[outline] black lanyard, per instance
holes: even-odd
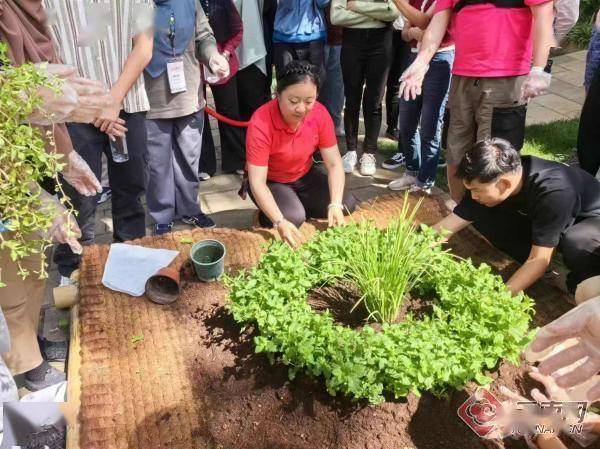
[[[171,15],[169,21],[169,28],[168,37],[170,41],[173,53],[173,56],[175,56],[175,17],[173,12],[171,12]]]

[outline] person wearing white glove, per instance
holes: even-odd
[[[76,73],[75,67],[59,64],[38,63],[37,68],[43,73],[47,73],[51,81],[55,81],[56,86],[38,89],[38,94],[44,102],[28,118],[29,123],[37,125],[50,125],[54,123],[73,122],[90,123],[107,109],[114,107],[114,100],[110,95],[108,89],[99,82],[80,77]]]
[[[597,439],[600,434],[600,416],[593,412],[587,407],[584,416],[577,407],[568,403],[586,401],[580,390],[561,388],[551,376],[541,374],[537,368],[532,368],[528,375],[535,381],[543,385],[545,393],[536,388],[531,390],[530,395],[533,400],[539,403],[549,403],[553,401],[562,406],[560,414],[555,408],[543,408],[530,405],[517,405],[521,402],[530,402],[531,400],[503,386],[499,390],[508,400],[503,402],[503,413],[501,418],[491,423],[497,427],[485,437],[489,439],[514,438],[524,438],[530,449],[567,449],[562,440],[570,437],[584,447],[588,446]],[[575,433],[572,426],[582,424],[581,433]],[[541,428],[552,429],[552,432],[544,433],[539,432]]]
[[[29,391],[36,391],[65,380],[65,374],[52,367],[44,358],[37,339],[37,334],[43,297],[44,283],[33,279],[22,280],[20,268],[31,271],[39,270],[40,254],[25,258],[18,263],[2,264],[2,281],[7,285],[0,289],[0,306],[5,316],[12,344],[9,351],[4,350],[2,356],[13,376],[18,376]],[[31,188],[39,193],[41,202],[40,210],[55,217],[48,230],[39,229],[40,236],[57,243],[64,243],[70,245],[74,251],[81,252],[82,249],[77,239],[81,234],[74,217],[59,201],[33,183]],[[10,260],[9,248],[0,250],[0,261]]]
[[[522,0],[522,7],[502,7],[502,2],[471,2],[467,0],[437,0],[434,15],[422,39],[418,56],[401,77],[401,94],[407,100],[421,94],[422,85],[430,61],[435,54],[450,26],[455,44],[455,59],[449,97],[450,120],[446,152],[447,170],[450,192],[453,200],[458,203],[466,192],[463,184],[456,176],[456,171],[463,155],[476,142],[491,137],[501,137],[509,140],[518,151],[523,146],[527,100],[542,93],[549,86],[549,77],[540,74],[537,68],[546,66],[550,47],[554,44],[553,29],[553,2],[548,0]]]
[[[51,28],[57,38],[57,49],[62,61],[75,66],[78,73],[87,78],[98,81],[107,86],[113,100],[112,105],[96,117],[92,124],[69,124],[68,129],[75,148],[97,177],[101,177],[102,153],[107,157],[109,183],[112,195],[113,238],[118,241],[132,240],[146,235],[145,212],[142,201],[147,182],[147,139],[145,121],[150,104],[144,85],[143,71],[152,58],[154,6],[154,0],[125,0],[118,2],[111,1],[112,8],[118,7],[124,14],[110,14],[110,8],[87,2],[66,2],[62,0],[43,0],[44,7],[52,12],[53,22]],[[77,220],[82,232],[81,244],[93,244],[95,237],[95,213],[97,206],[97,198],[83,196],[67,187],[65,192],[78,212]],[[79,265],[80,257],[72,252],[68,245],[59,245],[52,256],[62,277],[68,278]],[[113,146],[118,146],[127,150],[127,158],[113,157]],[[80,36],[86,36],[86,51],[82,53]],[[87,18],[98,14],[98,20],[91,24]]]
[[[600,296],[586,301],[540,330],[531,346],[531,351],[538,353],[574,337],[578,340],[577,344],[568,347],[542,361],[539,367],[540,373],[554,376],[559,387],[566,388],[572,387],[587,381],[600,371]],[[587,397],[589,401],[600,401],[600,380],[588,392]],[[574,368],[569,371],[560,373],[558,371],[577,362],[581,362]]]

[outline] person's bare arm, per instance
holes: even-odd
[[[432,19],[423,37],[419,51],[415,60],[401,76],[401,83],[399,95],[403,95],[405,100],[414,99],[421,93],[422,83],[429,66],[429,63],[438,49],[446,33],[452,14],[452,10],[448,9],[434,14]]]
[[[275,226],[280,235],[290,246],[295,247],[299,245],[302,235],[293,223],[286,220],[278,206],[267,184],[268,166],[259,166],[251,164],[247,164],[249,184],[253,196],[259,208]]]
[[[127,59],[122,72],[117,81],[111,88],[110,92],[117,105],[109,110],[95,121],[94,125],[107,134],[111,134],[118,120],[123,101],[129,91],[141,75],[143,71],[150,61],[152,57],[153,45],[153,30],[147,30],[133,37],[133,48],[131,53]]]
[[[406,20],[404,24],[404,26],[401,32],[401,36],[404,42],[409,42],[412,40],[410,34],[410,28],[412,27],[412,23],[408,20]]]
[[[407,0],[393,0],[393,2],[397,8],[406,19],[411,22],[413,26],[416,26],[422,29],[427,28],[432,18],[432,14],[428,14],[423,12],[418,9],[411,6]]]
[[[547,63],[550,48],[555,45],[555,41],[553,29],[554,17],[553,4],[552,0],[547,2],[530,7],[533,15],[533,67],[545,67]]]
[[[548,247],[536,246],[534,245],[526,262],[511,276],[506,285],[513,295],[525,290],[538,280],[545,272],[551,261],[554,250],[554,248]]]
[[[453,213],[452,213],[441,220],[432,226],[433,229],[446,235],[446,241],[453,235],[471,224],[472,223],[464,219]]]

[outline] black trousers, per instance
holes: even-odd
[[[580,119],[577,146],[577,151],[580,167],[595,177],[600,167],[600,70],[598,70],[590,86],[582,111]]]
[[[410,46],[406,42],[402,40],[401,31],[393,29],[392,35],[392,60],[388,76],[386,92],[386,117],[387,129],[389,132],[398,130],[399,104],[399,100],[398,96],[400,84],[400,77],[406,68],[406,63],[407,57],[410,51]]]
[[[244,169],[245,165],[245,134],[243,128],[226,124],[220,121],[218,123],[221,147],[222,169],[223,173],[229,173]],[[236,74],[226,82],[228,83],[220,85],[211,85],[211,88],[217,112],[227,117],[237,121],[241,120],[238,91],[239,82]]]
[[[270,99],[270,86],[267,84],[268,80],[267,76],[254,64],[253,64],[237,72],[238,94],[238,100],[240,116],[243,121],[249,121],[252,115],[256,110]]]
[[[125,126],[127,127],[126,140],[130,160],[122,163],[115,163],[112,158],[108,136],[92,125],[86,124],[68,124],[68,130],[75,149],[88,164],[98,179],[101,177],[102,165],[101,157],[103,152],[107,156],[109,184],[112,190],[112,205],[113,237],[115,241],[121,242],[143,237],[146,233],[145,222],[145,212],[141,200],[147,186],[147,143],[145,121],[145,112],[131,114],[121,111],[121,117],[126,121]],[[82,233],[81,244],[93,244],[95,236],[95,215],[98,196],[87,197],[79,194],[69,185],[63,182],[63,188],[78,213],[76,219]],[[79,266],[80,256],[73,253],[68,245],[62,244],[55,249],[53,258],[61,275],[68,276]]]
[[[382,120],[382,102],[392,58],[392,27],[388,25],[384,28],[364,29],[344,28],[341,53],[341,61],[344,84],[344,90],[346,98],[344,120],[347,151],[356,151],[358,147],[358,139],[360,110],[362,102],[365,130],[365,139],[363,143],[364,153],[375,153]]]
[[[562,253],[563,259],[569,271],[567,278],[567,289],[573,293],[579,283],[591,277],[600,275],[600,217],[592,217],[577,221],[563,232],[557,249]],[[494,246],[503,251],[522,264],[527,260],[532,247],[531,222],[529,218],[515,212],[508,212],[499,208],[490,208],[485,212],[489,214],[474,223],[474,227],[490,241]]]
[[[204,128],[202,136],[202,145],[199,166],[199,173],[206,173],[213,177],[217,171],[216,151],[213,140],[211,127],[208,114],[205,111],[204,116]]]
[[[309,172],[297,181],[289,183],[266,182],[284,218],[292,223],[297,227],[301,226],[308,218],[326,218],[328,214],[328,207],[330,200],[328,181],[328,175],[323,171],[313,166]],[[345,207],[345,213],[353,212],[356,206],[356,200],[352,194],[345,190],[343,198],[343,203]],[[264,227],[272,227],[272,223],[261,210],[259,217],[260,224]],[[256,205],[253,194],[250,190],[250,197]]]
[[[318,67],[320,76],[321,83],[325,80],[324,53],[324,41],[312,41],[305,43],[274,43],[274,61],[277,78],[281,75],[283,70],[287,64],[293,60],[305,60]]]

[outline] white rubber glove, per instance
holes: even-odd
[[[218,75],[219,79],[223,79],[230,75],[230,71],[229,62],[224,56],[217,52],[216,52],[209,58],[209,67],[213,74]]]
[[[405,101],[411,99],[415,100],[417,96],[421,94],[423,80],[429,68],[429,65],[422,62],[417,58],[406,70],[400,77],[401,83],[398,96],[403,97]]]
[[[62,83],[60,93],[48,88],[40,88],[37,93],[43,98],[43,104],[28,119],[30,123],[38,125],[49,125],[53,123],[72,122],[90,123],[105,110],[111,108],[114,102],[108,91],[100,82],[78,77],[73,67],[63,65],[42,63],[37,65],[38,69],[47,73],[52,77],[60,79]]]
[[[524,102],[530,100],[530,99],[543,94],[548,90],[551,82],[551,74],[544,71],[542,67],[533,67],[523,84],[521,90],[521,101]]]
[[[65,181],[75,188],[77,192],[85,196],[92,196],[103,191],[100,183],[88,165],[75,150],[68,154],[66,164],[62,172],[62,175]]]
[[[72,213],[67,210],[57,199],[38,187],[40,194],[40,198],[42,203],[41,208],[45,213],[56,214],[53,222],[48,230],[41,235],[46,238],[58,243],[65,243],[69,245],[74,254],[82,254],[82,247],[78,240],[81,236],[81,232]]]
[[[557,353],[543,361],[539,366],[540,372],[545,375],[553,375],[558,386],[564,388],[575,386],[584,382],[592,377],[600,371],[600,296],[583,303],[541,329],[531,347],[533,352],[541,352],[554,345],[562,342],[569,338],[574,337],[580,340],[577,344]],[[588,391],[588,397],[590,401],[600,400],[600,384],[598,383]],[[555,373],[560,369],[585,359],[583,363],[578,364],[576,368],[566,373]]]

